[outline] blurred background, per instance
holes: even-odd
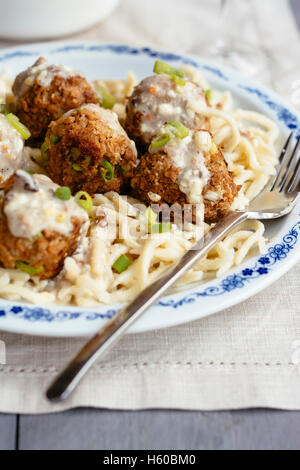
[[[0,0],[0,72],[7,53],[1,49],[35,41],[50,40],[105,41],[200,56],[213,63],[224,63],[273,88],[300,110],[300,0]],[[190,448],[201,443],[201,448],[227,448],[229,442],[231,448],[293,448],[299,448],[299,414],[259,411],[215,413],[155,411],[131,412],[87,410],[76,410],[68,414],[32,417],[0,415],[0,448],[72,448],[98,448],[102,442],[108,450],[138,443],[144,449],[147,442],[157,442],[158,448],[166,442],[171,443],[173,449]],[[250,377],[250,390],[258,407],[259,381],[271,383],[272,366],[267,358],[276,356],[278,351],[269,338],[274,336],[275,346],[284,331],[283,353],[288,361],[273,364],[283,396],[292,397],[293,387],[297,387],[298,349],[298,336],[293,346],[288,345],[289,332],[299,334],[299,327],[294,329],[291,297],[298,287],[299,277],[294,273],[278,288],[287,299],[288,305],[284,320],[276,316],[274,329],[268,330],[268,316],[260,318],[262,328],[260,344],[255,341],[258,356],[252,354],[250,335],[257,331],[257,313],[261,303],[265,306],[264,294],[239,310],[240,316],[236,318],[237,311],[228,311],[223,315],[201,324],[198,343],[204,338],[204,347],[195,358],[201,358],[206,345],[214,344],[214,334],[219,338],[217,342],[232,348],[232,358],[236,353],[240,364],[236,377],[243,388],[247,388],[246,374]],[[191,353],[194,345],[189,343],[193,326],[186,329],[147,334],[142,352],[149,353],[157,343],[156,357],[165,358],[170,348],[173,359],[177,353],[171,349],[181,334]],[[51,342],[39,343],[33,338],[26,339],[27,350],[20,336],[10,335],[10,352],[15,348],[17,357],[22,357],[22,367],[18,367],[16,377],[22,381],[24,350],[39,359],[43,350],[51,351]],[[37,389],[49,379],[43,369],[30,366],[28,378],[32,377]],[[125,339],[120,347],[126,357],[136,357],[138,345],[137,337],[131,337],[132,344]],[[221,362],[216,363],[217,371],[227,384],[235,378],[230,362],[226,365]],[[53,340],[62,357],[74,341]],[[9,368],[4,373],[7,384],[15,384],[15,377]],[[272,312],[282,312],[280,295],[272,305]],[[212,369],[204,361],[205,372],[214,384]],[[253,370],[248,367],[255,357],[261,358]],[[197,386],[190,375],[185,388]],[[0,362],[5,360],[0,341]],[[143,375],[145,387],[150,383],[149,377]],[[138,374],[143,374],[142,369],[133,364]],[[249,361],[242,363],[241,357],[248,357]],[[26,405],[27,395],[23,393],[22,399]],[[281,397],[279,387],[275,395]],[[290,290],[283,289],[289,283]],[[10,393],[6,391],[6,395],[10,401]],[[292,363],[289,357],[294,352]],[[244,325],[240,332],[240,322]],[[243,350],[247,356],[241,356]]]
[[[214,62],[222,62],[238,69],[272,87],[290,99],[294,105],[300,107],[300,72],[299,35],[296,25],[296,17],[300,18],[300,0],[184,0],[143,0],[53,0],[49,1],[31,0],[0,0],[1,11],[0,24],[0,47],[4,47],[16,42],[21,43],[37,40],[55,40],[66,37],[79,40],[88,39],[127,43],[137,46],[147,46],[205,57]]]

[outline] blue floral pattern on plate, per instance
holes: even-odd
[[[194,304],[198,298],[213,297],[218,297],[235,290],[244,288],[253,280],[269,274],[274,266],[288,257],[297,245],[300,231],[300,214],[299,220],[283,238],[281,242],[269,248],[267,253],[258,260],[255,265],[246,268],[236,274],[232,274],[223,279],[219,284],[184,295],[179,300],[169,299],[163,300],[156,305],[159,307],[167,307],[175,309],[187,304]],[[143,55],[169,62],[179,62],[199,68],[213,74],[227,83],[229,79],[222,70],[212,66],[198,63],[193,59],[172,53],[166,53],[146,48],[134,48],[129,46],[109,44],[90,45],[72,44],[53,49],[50,54],[84,51],[103,52],[107,51],[116,54]],[[116,314],[118,310],[110,309],[102,313],[93,312],[85,313],[66,311],[53,311],[47,308],[19,305],[15,305],[10,302],[0,302],[0,318],[13,317],[31,322],[64,322],[81,318],[91,322],[100,319],[110,319]],[[243,85],[237,85],[250,95],[254,95],[272,110],[286,127],[300,135],[300,125],[298,117],[284,106],[274,101],[265,93],[256,88]],[[40,55],[39,51],[21,51],[7,52],[0,56],[0,64],[13,59]]]
[[[298,118],[285,107],[277,103],[270,99],[268,95],[260,91],[259,89],[250,87],[240,86],[240,88],[246,91],[251,94],[255,95],[264,103],[277,114],[278,119],[286,125],[291,131],[295,132],[297,138],[300,136],[300,128]]]
[[[251,268],[247,268],[243,270],[238,274],[231,275],[225,278],[218,286],[210,287],[200,292],[196,292],[189,295],[178,301],[171,300],[166,302],[160,302],[159,306],[169,306],[174,308],[178,308],[186,303],[191,303],[195,302],[197,298],[204,297],[215,296],[217,297],[234,290],[244,288],[246,284],[252,280],[268,274],[272,269],[275,264],[287,258],[288,254],[295,248],[300,232],[300,220],[283,239],[281,243],[276,244],[268,249],[268,253],[260,258],[256,264]]]

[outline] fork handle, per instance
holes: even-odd
[[[167,272],[164,276],[144,290],[135,300],[126,307],[117,313],[110,321],[106,323],[96,335],[87,343],[54,382],[47,391],[47,398],[52,401],[58,401],[65,400],[73,391],[95,361],[111,348],[140,317],[154,304],[175,284],[220,241],[221,241],[228,232],[248,218],[248,214],[240,212],[231,212],[210,230],[191,250],[186,253],[180,261]]]

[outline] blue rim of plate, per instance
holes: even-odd
[[[216,298],[228,293],[247,287],[252,281],[270,274],[275,266],[292,256],[299,244],[300,236],[300,213],[296,222],[280,241],[268,248],[268,252],[253,263],[248,267],[230,274],[221,280],[211,283],[207,288],[200,286],[195,290],[168,296],[161,301],[155,306],[172,309],[177,309],[185,305],[194,304],[198,299],[212,297]],[[5,50],[3,54],[0,53],[0,65],[16,58],[35,57],[40,55],[38,48],[48,45],[48,55],[54,54],[81,51],[99,53],[108,52],[118,55],[131,55],[136,56],[141,55],[169,62],[180,62],[210,73],[227,84],[230,79],[226,74],[226,68],[219,69],[217,66],[204,64],[197,60],[186,56],[154,50],[150,48],[138,48],[120,44],[72,43],[67,44],[63,43],[53,43],[53,49],[50,49],[51,43],[44,43],[28,46],[21,49]],[[112,318],[119,309],[104,308],[104,312],[83,312],[60,309],[55,311],[46,307],[38,307],[1,299],[0,304],[0,321],[10,317],[21,319],[32,323],[37,322],[49,323],[83,319],[91,322],[97,320],[107,320]],[[279,122],[283,124],[289,130],[294,132],[296,137],[300,137],[300,120],[298,116],[283,104],[273,99],[264,87],[249,87],[242,84],[236,85],[248,95],[254,95],[276,115]],[[31,50],[25,50],[29,46]]]

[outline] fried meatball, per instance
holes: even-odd
[[[7,269],[19,268],[32,275],[36,275],[43,279],[53,278],[61,271],[65,258],[73,254],[77,247],[79,239],[85,235],[88,229],[89,223],[88,215],[73,199],[65,200],[59,199],[56,195],[57,186],[47,177],[43,175],[37,175],[31,176],[22,170],[18,170],[11,180],[9,186],[5,189],[0,208],[0,264]]]
[[[194,103],[206,104],[205,92],[201,86],[191,81],[187,81],[185,86],[180,86],[174,83],[170,77],[166,75],[156,75],[144,79],[135,89],[127,104],[127,115],[125,124],[125,128],[129,136],[135,141],[138,146],[143,148],[148,147],[154,137],[157,136],[162,126],[172,120],[180,120],[187,127],[191,129],[199,129],[204,126],[204,118],[199,114],[195,112]]]
[[[44,139],[49,124],[63,115],[67,111],[80,106],[86,103],[99,103],[99,98],[95,90],[91,84],[82,76],[80,72],[74,71],[68,67],[60,65],[50,65],[45,59],[40,58],[34,65],[23,72],[16,77],[13,87],[13,92],[15,96],[16,113],[22,122],[27,126],[31,133],[32,137],[32,142],[37,144]]]
[[[84,190],[90,193],[104,193],[110,191],[122,192],[128,183],[136,164],[137,154],[135,144],[130,140],[118,121],[117,115],[110,110],[106,110],[95,105],[86,105],[68,113],[58,120],[50,125],[46,138],[44,146],[48,162],[48,172],[50,176],[56,183],[70,187],[73,193],[79,190]]]
[[[229,171],[221,151],[216,146],[210,133],[206,130],[196,131],[190,131],[188,137],[181,139],[168,132],[168,125],[162,131],[163,135],[169,135],[170,139],[163,148],[155,148],[151,145],[147,154],[143,156],[132,180],[132,186],[144,202],[148,204],[171,205],[179,204],[183,210],[187,204],[194,206],[204,204],[204,215],[206,221],[216,221],[228,213],[235,198],[238,194],[237,188]]]
[[[24,142],[20,134],[9,122],[4,115],[0,114],[0,189],[3,189],[9,179],[17,169],[21,167],[24,157]]]

